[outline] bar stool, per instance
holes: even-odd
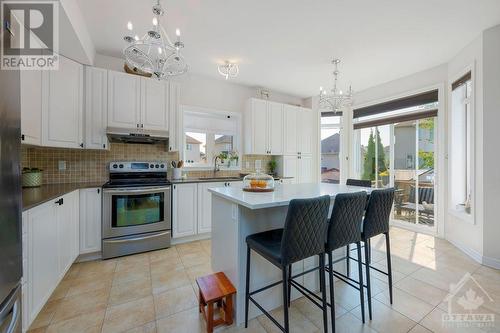
[[[389,291],[390,297],[390,305],[393,301],[392,273],[390,247],[389,230],[389,221],[394,199],[394,188],[390,188],[386,189],[382,189],[374,190],[371,192],[363,223],[361,238],[364,243],[366,274],[369,317],[371,321],[372,317],[371,288],[370,273],[370,269],[374,269],[379,272],[388,276]],[[370,265],[371,257],[370,238],[384,233],[386,242],[387,266],[387,273],[377,268]]]
[[[360,304],[364,304],[364,289],[361,254],[361,225],[367,201],[367,193],[362,191],[362,192],[339,194],[335,197],[335,201],[328,227],[327,240],[325,247],[325,251],[328,256],[328,264],[325,269],[329,275],[330,301],[331,305],[332,332],[335,332],[335,317],[334,294],[334,275],[359,291]],[[333,270],[333,251],[352,243],[355,243],[357,248],[359,282],[349,277]],[[345,257],[335,260],[338,262],[350,258],[350,254],[348,251]],[[361,310],[363,324],[365,321],[364,307],[362,305]]]
[[[283,229],[276,229],[247,236],[246,290],[245,305],[245,328],[248,327],[249,302],[252,301],[278,328],[287,333],[289,332],[288,305],[290,301],[290,295],[288,291],[290,276],[287,269],[289,265],[309,257],[317,255],[320,257],[320,283],[322,287],[322,306],[325,333],[327,329],[327,313],[324,262],[325,239],[330,201],[330,196],[326,195],[316,198],[291,200],[289,206]],[[252,249],[282,271],[282,280],[254,291],[250,292],[250,257]],[[282,283],[283,295],[284,326],[280,325],[252,296]]]

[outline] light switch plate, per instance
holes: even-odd
[[[66,170],[66,161],[58,161],[58,170],[61,171]]]

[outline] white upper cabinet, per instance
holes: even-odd
[[[170,81],[169,86],[169,93],[168,118],[169,116],[168,129],[169,133],[168,148],[169,151],[180,151],[183,140],[183,117],[181,113],[179,105],[180,103],[180,85],[176,82]]]
[[[314,146],[314,140],[316,140],[316,134],[318,129],[316,113],[310,109],[287,105],[285,105],[284,108],[284,148],[284,154],[289,155],[296,154],[300,155],[307,154],[305,155],[313,154]]]
[[[59,55],[59,70],[44,71],[42,74],[42,145],[47,146],[73,148],[78,148],[83,147],[83,67],[82,65]]]
[[[298,143],[297,133],[298,123],[298,119],[299,107],[294,106],[290,105],[285,105],[284,108],[284,154],[287,155],[297,154],[299,152]]]
[[[168,87],[168,83],[165,82],[147,78],[142,78],[141,87],[142,91],[141,96],[142,107],[141,108],[141,128],[152,130],[168,130]]]
[[[141,77],[121,72],[109,71],[108,74],[108,127],[135,128],[139,128],[140,124],[141,106]]]
[[[34,145],[41,145],[41,134],[42,98],[42,72],[38,70],[22,70],[20,73],[20,79],[21,87],[20,91],[21,95],[21,139],[23,143]]]
[[[84,148],[91,149],[109,149],[109,146],[106,134],[107,120],[108,76],[108,70],[86,66],[85,70],[85,137]]]
[[[244,119],[245,133],[245,153],[249,154],[272,155],[279,155],[283,153],[283,104],[253,98],[248,101]]]

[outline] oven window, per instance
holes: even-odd
[[[150,194],[128,195],[112,195],[112,227],[125,227],[149,224],[160,222],[164,220],[164,193],[154,193]]]

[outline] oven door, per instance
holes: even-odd
[[[117,237],[171,229],[171,189],[169,185],[165,187],[129,188],[123,188],[103,189],[103,201],[102,238],[108,238]]]

